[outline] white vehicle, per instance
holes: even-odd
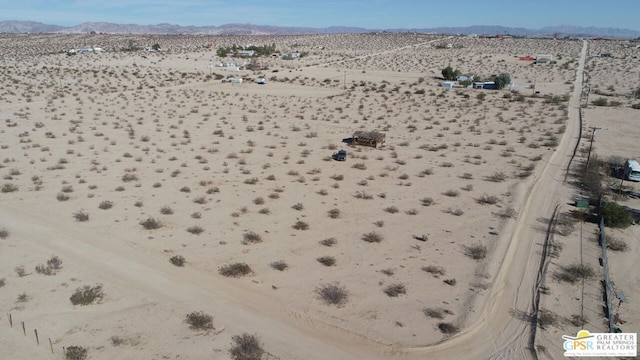
[[[624,178],[628,180],[633,181],[640,182],[640,164],[635,160],[627,160],[625,163],[624,174]]]
[[[256,79],[256,83],[258,84],[262,84],[262,85],[267,83],[267,82],[266,78],[262,77],[260,77]]]

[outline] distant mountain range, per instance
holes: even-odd
[[[197,34],[220,35],[285,35],[342,33],[405,32],[451,34],[472,34],[528,36],[570,36],[591,37],[624,38],[630,39],[640,37],[640,31],[616,28],[583,27],[564,25],[532,29],[485,25],[476,25],[464,27],[408,28],[386,29],[369,29],[357,27],[328,27],[322,28],[277,26],[244,24],[226,24],[218,26],[186,26],[162,23],[155,25],[120,24],[101,22],[87,22],[74,26],[67,27],[55,25],[49,25],[37,22],[27,21],[0,21],[0,33],[57,33],[76,34],[99,33],[122,34]]]

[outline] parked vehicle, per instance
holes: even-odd
[[[624,178],[631,181],[635,181],[640,182],[640,164],[635,160],[627,160],[625,163],[624,174]]]
[[[256,79],[256,83],[259,84],[266,84],[267,82],[266,78],[262,77],[260,77]]]
[[[344,150],[339,150],[339,151],[333,154],[332,157],[334,160],[341,161],[345,161],[347,157],[347,152]]]

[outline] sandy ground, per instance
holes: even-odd
[[[382,34],[251,38],[251,43],[274,43],[283,51],[307,51],[309,56],[291,62],[272,57],[261,64],[268,69],[227,73],[209,66],[219,60],[209,45],[245,44],[247,37],[3,36],[0,41],[3,48],[0,103],[3,191],[0,195],[0,226],[9,232],[0,242],[0,277],[6,280],[0,291],[2,354],[35,358],[61,358],[62,346],[79,345],[89,349],[90,358],[228,358],[233,335],[257,334],[271,359],[372,358],[530,358],[528,313],[531,307],[545,225],[539,218],[549,218],[557,204],[569,203],[573,194],[561,181],[580,130],[577,119],[582,82],[574,82],[582,41],[484,39]],[[448,65],[483,77],[508,71],[521,93],[439,88],[440,69]],[[386,145],[377,149],[341,144],[356,130],[377,130],[386,134]],[[74,307],[68,299],[78,286],[103,284],[105,296],[99,303]],[[337,282],[349,296],[342,306],[328,305],[317,294],[318,287]],[[184,321],[186,313],[200,310],[213,316],[214,331],[193,331]],[[576,305],[563,299],[574,290],[559,285],[550,292],[560,300],[548,308],[570,317]],[[571,330],[553,328],[539,337],[551,358],[559,358],[561,342],[548,333]],[[244,262],[253,270],[247,277],[231,278],[218,274],[221,266]],[[552,52],[559,62],[551,66],[534,66],[516,57]],[[222,84],[216,76],[268,77],[268,84]],[[59,256],[63,268],[48,277],[34,270],[53,256]],[[81,46],[102,46],[108,53],[67,56],[59,52]],[[142,46],[159,43],[164,50],[159,53],[117,51],[133,42]],[[636,245],[621,257],[612,273],[626,271],[637,257]],[[139,223],[149,218],[160,220],[162,228],[146,231]],[[350,153],[346,162],[332,161],[330,155],[342,147]],[[186,259],[185,267],[174,267],[168,259],[178,254]],[[34,346],[33,328],[40,334],[41,346]],[[278,260],[288,265],[282,272],[272,267]],[[439,49],[435,44],[453,42],[453,49]],[[487,254],[472,260],[471,249]],[[638,313],[624,314],[637,325]],[[8,313],[14,318],[14,328],[8,328]],[[22,334],[21,321],[25,321],[28,337]],[[247,233],[260,240],[247,243]],[[88,222],[74,219],[87,213]]]

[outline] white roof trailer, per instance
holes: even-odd
[[[640,164],[635,160],[627,160],[625,163],[624,176],[627,180],[640,182]]]

